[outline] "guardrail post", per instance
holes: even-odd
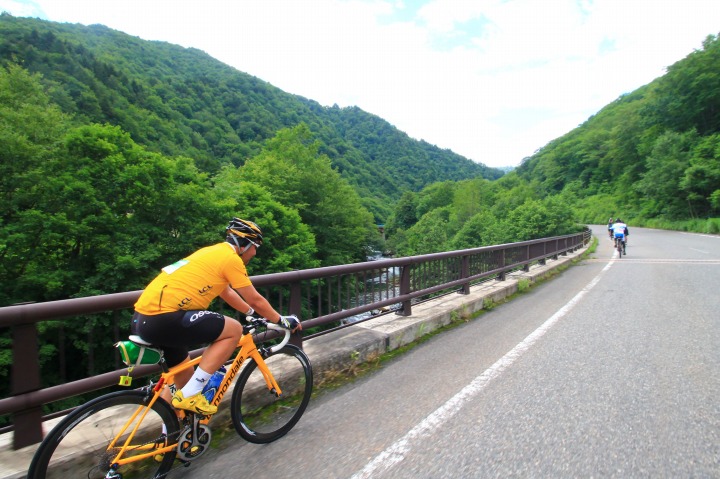
[[[410,292],[410,276],[411,266],[410,264],[401,267],[400,280],[400,295],[409,294]],[[411,300],[403,301],[401,310],[397,311],[396,314],[404,316],[410,316],[412,313]]]
[[[290,314],[294,314],[301,318],[302,309],[301,292],[301,286],[299,282],[290,283],[290,293],[289,308]],[[301,331],[297,331],[291,335],[290,343],[302,349],[303,341],[303,337]]]
[[[497,279],[499,281],[505,281],[506,277],[505,262],[505,249],[501,250],[499,250],[500,260],[501,265],[502,263],[502,271],[498,274]]]
[[[461,278],[467,278],[469,275],[469,255],[464,255],[461,259]],[[468,282],[463,284],[462,288],[460,291],[461,294],[468,295],[470,294],[470,283]]]
[[[12,383],[11,390],[13,395],[17,395],[35,391],[40,389],[40,375],[38,353],[38,340],[36,323],[12,326],[13,343],[12,350]],[[23,447],[41,442],[43,438],[42,423],[42,406],[36,407],[13,413],[12,418],[14,428],[13,435],[13,449],[17,450]]]

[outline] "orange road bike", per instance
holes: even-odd
[[[209,449],[212,434],[208,425],[212,417],[175,409],[160,396],[165,386],[174,392],[174,380],[176,373],[199,364],[201,356],[172,368],[167,367],[161,350],[132,335],[130,339],[144,352],[156,353],[163,371],[158,380],[140,389],[114,392],[95,399],[76,409],[57,424],[45,438],[34,455],[27,475],[28,479],[79,477],[93,479],[163,478],[175,467],[188,466]],[[243,335],[238,343],[239,351],[230,365],[211,402],[218,405],[236,377],[229,412],[236,431],[247,441],[259,444],[275,441],[292,429],[306,409],[312,392],[313,380],[311,364],[305,353],[296,346],[288,344],[291,332],[264,319],[250,318],[243,325]],[[274,330],[284,333],[279,344],[257,348],[252,334]],[[249,359],[242,371],[241,365]]]

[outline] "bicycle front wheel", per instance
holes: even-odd
[[[41,443],[32,460],[28,473],[27,479],[65,479],[77,477],[92,479],[106,479],[113,460],[144,412],[147,411],[138,430],[126,449],[125,458],[151,453],[154,448],[165,445],[168,437],[177,439],[179,427],[177,417],[172,408],[161,398],[149,409],[144,408],[152,397],[140,391],[119,391],[95,399],[76,409],[56,425]],[[159,463],[151,454],[146,458],[118,467],[117,472],[125,479],[134,478],[163,477],[171,468],[176,455],[174,450],[163,455]],[[139,407],[141,413],[124,432],[120,432]]]
[[[273,391],[269,391],[266,381],[255,360],[251,359],[242,371],[234,388],[231,405],[231,415],[233,423],[239,435],[251,443],[262,444],[277,440],[291,430],[303,414],[308,404],[312,392],[313,380],[311,364],[305,353],[294,345],[287,345],[264,361],[282,391],[282,395],[278,397]]]

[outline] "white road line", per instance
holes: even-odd
[[[538,328],[454,396],[428,416],[402,437],[365,465],[363,469],[354,474],[350,479],[363,479],[372,477],[374,473],[384,473],[397,464],[403,461],[411,449],[414,442],[427,440],[431,434],[435,433],[437,427],[455,415],[466,402],[479,393],[494,379],[498,377],[537,342],[552,326],[571,311],[578,302],[598,283],[602,276],[615,263],[610,261],[597,276],[566,304]]]
[[[720,235],[714,234],[690,233],[692,232],[681,232],[681,234],[699,236],[711,238],[720,238]]]

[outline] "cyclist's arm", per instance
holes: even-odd
[[[242,298],[236,291],[229,286],[227,286],[225,290],[219,295],[225,302],[238,311],[246,314],[250,314],[250,312],[253,308],[245,301]]]
[[[281,316],[259,292],[258,292],[251,283],[250,285],[239,288],[235,291],[228,287],[235,294],[239,294],[246,303],[255,310],[256,313],[274,323],[278,323]]]

